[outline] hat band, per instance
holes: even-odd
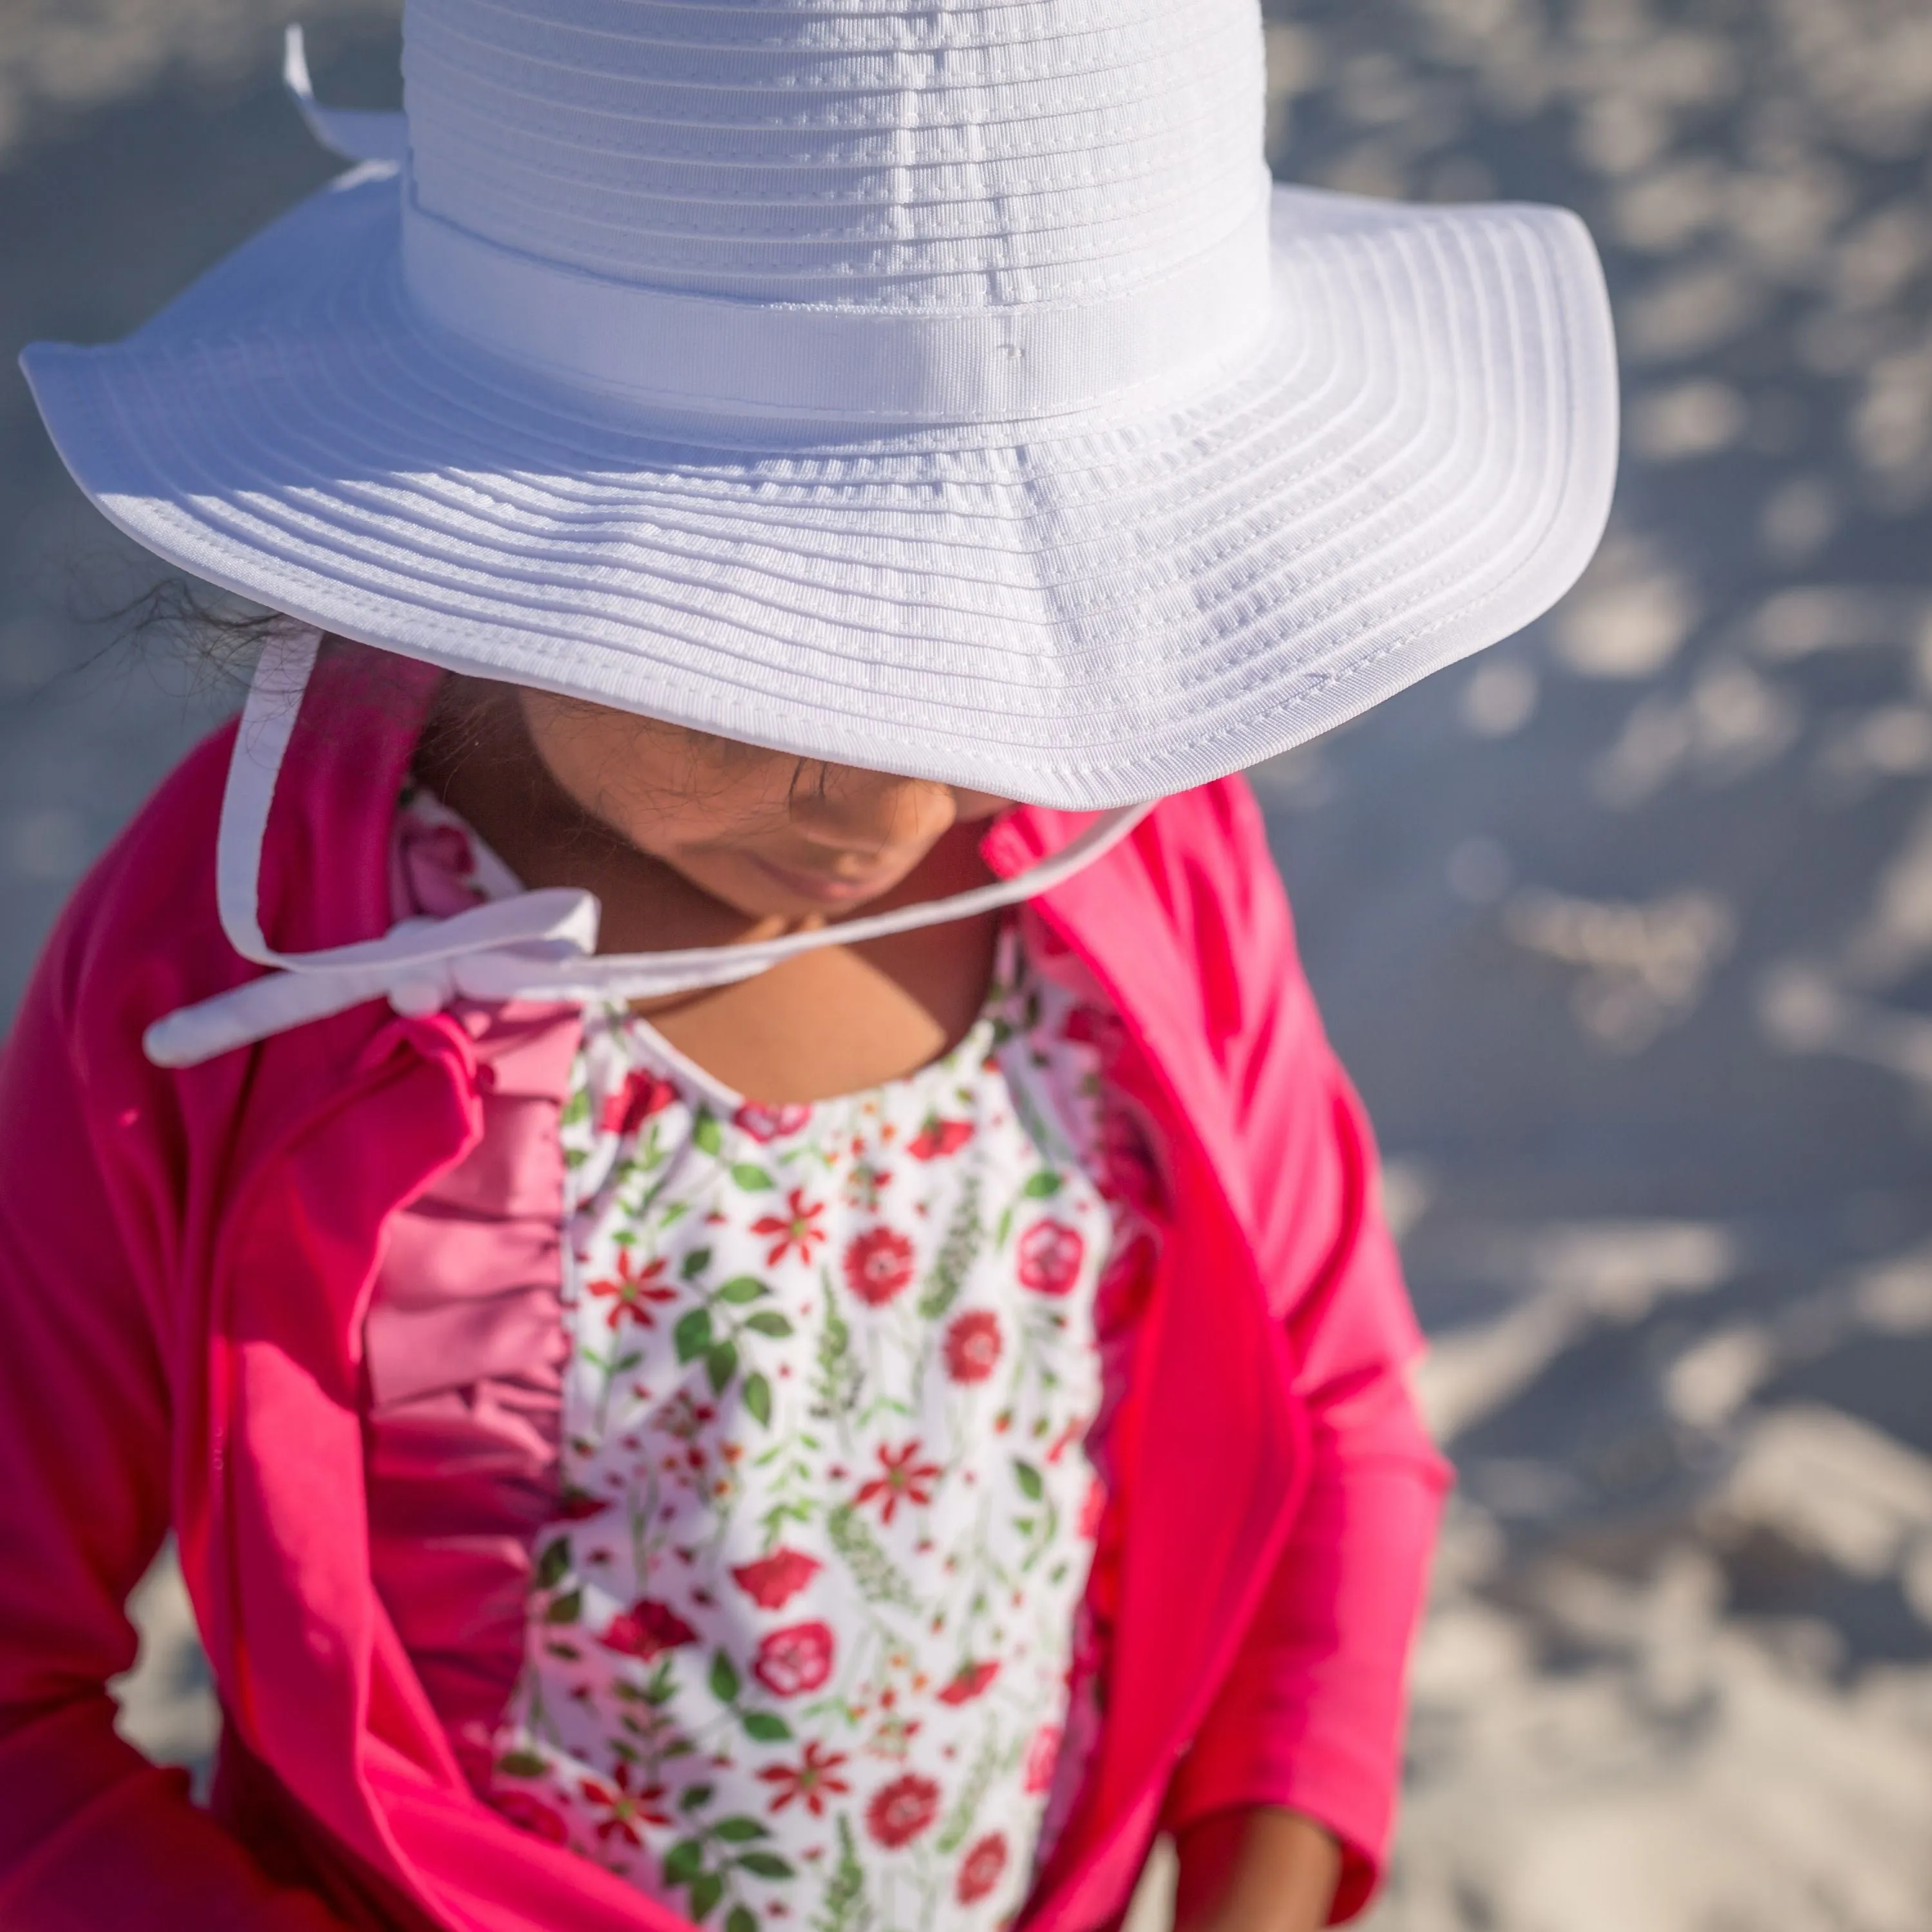
[[[402,262],[406,291],[418,312],[445,329],[500,356],[566,382],[614,392],[647,406],[761,417],[796,416],[916,423],[1010,422],[1090,409],[1157,389],[1162,396],[1190,394],[1259,345],[1270,310],[1269,180],[1258,171],[1254,202],[1228,233],[1166,272],[1086,301],[928,314],[718,298],[614,281],[498,246],[422,210],[406,174],[403,184]]]

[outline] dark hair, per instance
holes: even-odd
[[[248,694],[261,652],[272,640],[309,630],[306,622],[196,580],[177,575],[152,581],[122,602],[77,612],[84,622],[112,626],[112,647],[125,646],[182,668],[202,691],[227,692],[238,703]],[[362,652],[360,686],[372,702],[381,702],[388,683],[383,668],[397,662],[393,653],[372,648]],[[346,648],[352,640],[338,638],[338,645]]]
[[[262,648],[277,636],[304,628],[301,621],[184,577],[173,576],[151,583],[134,596],[100,614],[100,620],[114,623],[116,640],[145,651],[164,651],[173,662],[184,665],[203,688],[226,689],[238,700],[244,696]],[[440,764],[453,765],[482,742],[489,722],[500,716],[508,684],[474,676],[449,680],[433,714]],[[824,760],[800,758],[794,763],[784,795],[787,808],[795,806],[802,792],[814,790],[823,797],[830,768]],[[363,653],[368,696],[381,703],[384,667],[393,654],[377,648]],[[734,748],[734,741],[706,733],[694,734],[722,752]],[[616,836],[601,820],[591,819],[584,829]],[[650,730],[658,722],[639,714],[639,729]]]

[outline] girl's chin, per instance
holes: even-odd
[[[774,914],[790,914],[802,910],[823,913],[852,910],[883,894],[898,882],[898,874],[889,872],[850,880],[824,874],[787,868],[753,854],[745,856],[753,871],[775,891],[771,904],[760,909]]]

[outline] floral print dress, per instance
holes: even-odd
[[[988,1931],[1012,1920],[1076,1797],[1100,1727],[1106,1592],[1088,1587],[1106,1498],[1107,1448],[1150,1245],[1150,1170],[1101,1077],[1106,1012],[1034,968],[1010,920],[982,1015],[950,1054],[904,1079],[813,1105],[759,1106],[730,1093],[621,1004],[589,1007],[562,1124],[566,1172],[561,1518],[538,1539],[524,1670],[496,1740],[489,1798],[508,1816],[724,1932],[805,1921],[821,1932]],[[434,800],[408,800],[417,835],[471,836]],[[504,888],[480,847],[469,876],[480,897]]]

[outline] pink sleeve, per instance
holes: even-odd
[[[1175,1829],[1220,1810],[1277,1805],[1302,1812],[1324,1825],[1340,1840],[1345,1857],[1332,1919],[1351,1918],[1367,1904],[1381,1878],[1399,1779],[1405,1666],[1419,1611],[1444,1479],[1400,1377],[1390,1375],[1317,1414],[1310,1445],[1313,1465],[1302,1509],[1235,1663],[1170,1791],[1167,1822]]]
[[[1250,1152],[1248,1204],[1265,1282],[1288,1330],[1298,1388],[1310,1422],[1309,1487],[1238,1659],[1173,1783],[1167,1822],[1176,1828],[1223,1808],[1280,1805],[1309,1814],[1334,1832],[1345,1850],[1334,1920],[1360,1912],[1379,1881],[1399,1784],[1406,1667],[1448,1472],[1423,1430],[1404,1372],[1422,1346],[1394,1248],[1377,1206],[1376,1151],[1365,1114],[1327,1043],[1296,956],[1288,910],[1252,796],[1238,780],[1214,788],[1238,880],[1222,882],[1216,962],[1222,980],[1223,1057],[1239,1114],[1237,1142]]]
[[[117,1200],[102,1173],[100,1140],[154,1136],[136,1108],[89,1115],[82,1073],[66,1037],[62,962],[76,952],[65,928],[41,967],[0,1060],[0,1924],[45,1932],[97,1932],[135,1926],[209,1932],[323,1932],[338,1923],[314,1899],[274,1887],[238,1844],[190,1802],[184,1774],[156,1769],[117,1736],[106,1679],[131,1665],[136,1644],[124,1601],[158,1550],[168,1523],[171,1439],[170,1391],[151,1289],[168,1231],[142,1224],[131,1192]],[[136,1242],[150,1247],[145,1272],[130,1254]]]

